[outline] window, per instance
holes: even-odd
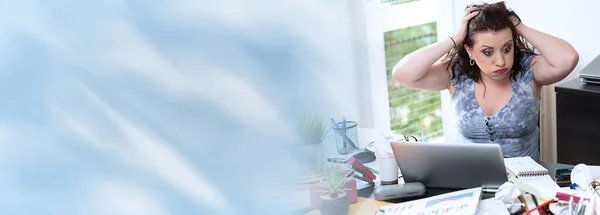
[[[433,43],[437,42],[436,23],[432,22],[390,31],[384,33],[385,53],[390,115],[390,119],[391,129],[398,134],[407,135],[413,135],[421,140],[428,141],[443,141],[443,134],[441,104],[440,92],[428,92],[417,90],[408,89],[400,86],[392,76],[392,71],[397,62],[406,55],[420,48]]]
[[[422,47],[446,38],[456,31],[454,19],[455,14],[453,10],[447,10],[454,5],[452,1],[438,0],[377,0],[368,2],[367,24],[369,35],[370,74],[373,105],[364,109],[372,108],[375,128],[385,131],[392,130],[395,134],[412,135],[427,142],[440,142],[455,141],[457,134],[453,112],[448,91],[427,92],[407,89],[398,85],[397,81],[392,78],[392,70],[396,63],[406,55]]]

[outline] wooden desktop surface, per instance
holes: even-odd
[[[380,201],[373,199],[359,197],[357,202],[350,205],[349,211],[349,215],[371,215],[373,214],[380,209],[380,207],[393,204],[388,202]],[[308,215],[321,215],[320,210],[316,209],[307,214]]]

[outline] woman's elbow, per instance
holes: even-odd
[[[575,67],[576,67],[579,61],[579,56],[578,52],[574,50],[571,54],[570,57],[571,67],[570,67],[572,71]]]
[[[393,67],[392,71],[392,75],[395,80],[399,82],[401,81],[401,76],[402,76],[401,74],[402,72],[399,66],[394,66],[396,67]]]
[[[561,63],[556,65],[554,68],[554,72],[555,76],[560,77],[562,79],[568,76],[574,69],[578,63],[579,61],[579,57],[578,52],[574,51],[570,53],[563,56],[561,60]]]
[[[574,69],[577,65],[579,61],[579,55],[577,51],[574,50],[571,52],[566,56],[565,56],[563,68],[561,70],[568,74],[570,74]]]
[[[405,74],[406,68],[404,68],[401,66],[398,65],[393,68],[392,75],[395,81],[396,80],[400,85],[405,86],[406,86],[410,84],[410,82]]]
[[[411,67],[409,67],[403,66],[400,64],[393,68],[393,73],[392,75],[394,79],[398,82],[398,84],[406,88],[413,89],[418,89],[420,84],[419,83],[420,78],[415,76],[415,75],[414,71],[417,70]]]

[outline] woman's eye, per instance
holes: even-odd
[[[483,54],[487,56],[491,56],[492,54],[492,52],[488,50],[484,50],[486,51],[483,51]]]
[[[511,51],[511,47],[507,47],[504,49],[505,50],[503,51],[507,53]]]

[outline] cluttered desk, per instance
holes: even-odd
[[[345,160],[329,159],[329,162],[348,164],[354,178],[353,182],[345,185],[349,204],[347,211],[339,214],[375,214],[379,215],[400,214],[470,214],[474,215],[491,214],[505,215],[510,214],[596,214],[596,200],[600,195],[596,192],[596,188],[600,189],[600,183],[595,182],[600,177],[595,168],[582,164],[575,166],[551,163],[537,162],[528,157],[510,158],[503,158],[499,146],[491,144],[449,144],[423,143],[408,141],[390,141],[391,151],[383,155],[373,152],[374,160],[360,151],[360,156],[352,156]],[[312,201],[313,210],[307,214],[338,214],[324,211],[317,201]],[[393,158],[393,162],[389,162],[388,158]],[[576,177],[571,178],[574,172]]]

